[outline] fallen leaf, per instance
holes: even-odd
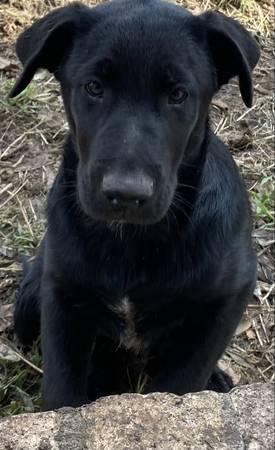
[[[13,262],[13,263],[6,267],[1,267],[1,271],[4,272],[21,272],[22,268],[20,264],[16,262]]]
[[[11,286],[14,282],[13,278],[4,278],[4,279],[0,281],[0,290],[2,290],[6,289]]]
[[[219,109],[227,111],[228,109],[228,104],[223,101],[219,99],[215,99],[214,101],[213,99],[212,105],[218,107]]]
[[[6,331],[11,328],[12,328],[14,320],[13,318],[14,314],[14,304],[3,304],[5,305],[0,305],[0,332],[2,332]]]
[[[228,374],[232,379],[234,386],[238,385],[240,382],[241,378],[241,374],[235,371],[229,363],[223,360],[220,360],[218,364],[219,368]]]
[[[246,331],[246,335],[249,340],[253,340],[257,337],[256,336],[255,332],[251,329],[250,329]]]
[[[235,336],[238,336],[245,332],[250,328],[252,324],[250,319],[245,319],[241,321],[237,328],[235,332]]]
[[[11,248],[3,246],[4,247],[0,247],[0,254],[5,257],[9,259],[13,259],[15,256],[16,252]]]
[[[4,58],[0,56],[0,70],[2,70],[6,69],[11,66],[11,61],[8,59]]]
[[[35,74],[34,79],[35,81],[39,81],[44,80],[44,79],[49,77],[49,75],[47,71],[45,70],[40,70],[39,72]]]
[[[3,360],[12,362],[16,362],[20,361],[20,359],[16,352],[6,344],[0,341],[0,360]]]
[[[18,396],[23,403],[27,412],[34,412],[34,407],[32,399],[30,395],[21,389],[17,386],[15,386]]]
[[[255,229],[252,235],[256,240],[262,248],[268,247],[274,244],[275,242],[275,232],[274,230],[258,229],[256,231]]]

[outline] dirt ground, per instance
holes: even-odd
[[[13,335],[13,304],[21,274],[20,258],[22,254],[33,256],[45,229],[45,200],[59,163],[64,137],[68,129],[64,114],[58,84],[45,72],[39,72],[29,87],[17,99],[9,100],[7,95],[20,69],[14,50],[14,42],[18,33],[35,19],[54,7],[69,3],[64,0],[0,0],[0,415],[40,410],[40,401],[41,361],[37,343],[27,355],[18,347]],[[183,6],[187,6],[196,13],[209,8],[219,9],[238,19],[254,33],[260,44],[262,51],[261,59],[254,73],[255,97],[253,107],[249,110],[242,104],[236,80],[224,89],[214,98],[211,109],[212,127],[229,146],[245,179],[251,200],[254,220],[253,238],[258,257],[258,283],[253,297],[231,344],[220,363],[233,375],[236,384],[274,380],[274,168],[274,106],[272,95],[274,86],[273,73],[272,30],[274,17],[273,2],[268,0],[216,0],[188,1],[176,1]],[[99,2],[86,1],[85,3],[94,4]]]

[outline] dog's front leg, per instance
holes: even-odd
[[[71,298],[71,294],[57,294],[53,288],[47,290],[47,294],[43,296],[42,303],[42,331],[41,335],[42,343],[43,371],[44,373],[42,387],[43,409],[48,410],[54,409],[66,406],[71,406],[76,407],[88,402],[87,390],[88,392],[88,374],[92,345],[95,335],[95,324],[90,312],[72,304]]]
[[[171,392],[180,395],[190,392],[195,392],[200,391],[206,388],[208,381],[214,370],[217,362],[221,356],[230,340],[239,322],[247,300],[249,295],[232,296],[205,307],[199,307],[195,308],[185,324],[173,334],[173,338],[169,344],[161,358],[161,368],[158,373],[144,392]]]

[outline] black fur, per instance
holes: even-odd
[[[64,156],[48,200],[48,229],[35,261],[27,268],[17,301],[15,317],[16,331],[22,343],[28,346],[37,336],[41,325],[43,361],[43,400],[45,409],[80,405],[101,395],[124,392],[141,382],[142,374],[148,374],[144,392],[167,391],[182,394],[207,388],[225,392],[232,386],[229,377],[215,368],[239,321],[255,285],[256,262],[251,243],[250,209],[245,188],[229,151],[210,129],[208,123],[208,106],[215,92],[232,77],[239,76],[241,96],[249,107],[253,101],[251,72],[259,57],[259,49],[251,36],[240,24],[216,12],[208,12],[196,17],[180,7],[156,0],[114,0],[91,9],[77,3],[54,11],[24,32],[18,39],[17,52],[25,68],[11,95],[17,95],[29,83],[38,68],[47,68],[60,81],[70,132],[64,147]]]

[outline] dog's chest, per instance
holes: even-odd
[[[137,323],[142,319],[138,315],[134,304],[130,301],[129,297],[124,297],[114,306],[110,308],[112,312],[119,320],[122,325],[119,335],[119,346],[132,351],[137,354],[143,353],[148,346],[148,342],[138,333],[137,328]]]

